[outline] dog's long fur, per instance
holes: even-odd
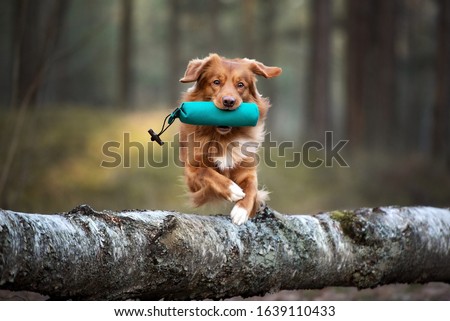
[[[199,206],[217,199],[224,199],[235,203],[230,215],[234,223],[239,225],[245,223],[249,217],[253,217],[261,205],[266,201],[268,193],[258,189],[256,165],[258,160],[256,153],[257,149],[264,138],[264,124],[268,110],[270,106],[268,99],[262,97],[258,92],[256,86],[256,74],[268,78],[277,77],[281,72],[281,68],[275,67],[269,67],[257,61],[248,59],[227,59],[216,54],[211,54],[203,59],[195,59],[189,62],[184,77],[179,80],[184,83],[195,82],[193,86],[182,95],[181,101],[213,101],[218,108],[225,109],[237,109],[242,102],[253,102],[257,104],[260,115],[257,125],[253,127],[229,127],[201,126],[180,124],[181,159],[184,164],[184,176],[194,205]]]

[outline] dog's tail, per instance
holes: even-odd
[[[270,192],[268,191],[263,187],[262,189],[257,191],[256,200],[258,207],[259,208],[263,207],[270,198],[269,196]]]

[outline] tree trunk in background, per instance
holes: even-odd
[[[169,98],[168,101],[170,105],[175,105],[180,95],[179,90],[179,79],[181,79],[183,75],[181,70],[179,69],[180,59],[180,37],[179,22],[181,11],[180,4],[180,0],[169,0],[169,17],[168,21],[169,25],[167,31],[168,29],[168,55],[167,53],[169,68],[168,87],[167,85]]]
[[[260,3],[260,10],[262,10],[262,16],[260,28],[261,32],[258,36],[259,48],[258,53],[260,56],[254,58],[261,59],[264,64],[269,65],[276,65],[276,55],[278,44],[277,45],[276,27],[278,7],[277,0],[267,0]],[[264,81],[258,84],[262,95],[269,98],[272,105],[277,109],[282,106],[277,106],[277,90],[274,81]],[[267,119],[267,127],[270,129],[274,128],[276,119],[276,114],[274,111]]]
[[[208,1],[208,9],[210,22],[209,23],[209,32],[210,30],[209,39],[210,46],[214,52],[220,53],[222,51],[221,48],[222,34],[221,29],[219,25],[219,19],[221,11],[222,6],[220,1]]]
[[[397,2],[398,9],[397,18],[398,22],[397,27],[399,36],[397,40],[397,45],[398,75],[399,99],[397,103],[398,125],[396,131],[397,135],[401,137],[401,142],[398,146],[398,150],[405,152],[410,152],[426,154],[431,153],[432,148],[431,144],[432,114],[436,84],[436,55],[437,35],[436,24],[438,12],[435,1],[415,1],[403,0]]]
[[[44,2],[24,0],[17,0],[15,3],[15,20],[13,40],[13,71],[12,80],[13,86],[11,104],[15,109],[23,105],[32,106],[36,105],[37,99],[40,89],[43,85],[45,76],[51,64],[51,59],[54,58],[55,50],[61,35],[69,3],[69,0],[57,0]]]
[[[364,140],[365,118],[365,107],[364,94],[365,82],[366,60],[366,55],[369,39],[369,33],[366,21],[370,14],[370,2],[358,0],[347,0],[347,17],[346,74],[346,101],[347,99],[346,124],[347,138],[350,139],[349,147],[353,148],[361,146]]]
[[[394,133],[397,129],[395,97],[396,91],[395,71],[396,62],[395,51],[396,29],[396,1],[388,0],[378,0],[373,3],[375,7],[373,11],[375,20],[374,25],[374,46],[373,50],[375,54],[374,58],[370,64],[375,81],[371,87],[372,97],[368,103],[372,112],[373,117],[369,117],[367,121],[369,132],[373,136],[370,140],[373,145],[388,149],[393,148],[397,145],[392,143],[399,137]]]
[[[350,144],[354,147],[363,146],[368,147],[393,148],[393,140],[398,138],[395,103],[396,89],[395,73],[396,61],[395,51],[396,21],[396,2],[389,0],[348,0],[347,63],[347,106],[348,110],[347,123],[347,129],[350,140]]]
[[[308,123],[310,127],[308,131],[311,138],[316,139],[323,138],[325,131],[332,130],[331,125],[330,92],[330,74],[331,54],[330,56],[332,18],[331,13],[332,5],[330,0],[314,0],[312,6],[312,44],[311,63],[310,68],[311,78],[310,102],[308,108]]]
[[[242,7],[243,6],[241,22],[242,22],[243,28],[241,35],[242,37],[242,51],[245,57],[250,58],[254,58],[255,52],[254,48],[256,43],[255,40],[254,33],[256,9],[255,0],[246,0],[241,2]]]
[[[119,43],[119,58],[118,65],[119,69],[118,80],[118,104],[121,109],[129,109],[131,102],[132,74],[132,51],[133,47],[132,40],[133,6],[133,0],[121,0],[120,12],[119,37],[118,45]]]
[[[12,59],[12,73],[11,82],[12,86],[11,99],[11,104],[10,102],[12,108],[18,108],[20,97],[19,93],[20,89],[21,57],[23,39],[25,32],[27,20],[28,0],[14,0],[14,13],[13,24],[14,24],[12,28],[13,32],[12,39],[13,44],[12,45],[13,50]]]
[[[26,290],[48,295],[53,299],[81,299],[114,300],[137,299],[151,300],[168,299],[220,299],[238,296],[247,297],[287,289],[320,289],[327,286],[347,286],[366,288],[392,283],[450,282],[450,210],[420,207],[362,209],[353,211],[337,211],[312,216],[308,215],[285,216],[266,208],[254,219],[242,226],[233,225],[228,216],[201,216],[162,211],[149,211],[97,212],[85,205],[66,213],[53,215],[27,214],[0,210],[0,288],[16,291]]]
[[[13,107],[15,107],[19,110],[15,120],[10,142],[7,150],[6,159],[1,172],[0,181],[0,204],[5,204],[7,200],[6,190],[5,190],[10,172],[20,140],[26,115],[28,109],[36,104],[37,96],[44,82],[45,76],[49,69],[51,60],[54,56],[55,50],[60,36],[67,10],[69,0],[56,0],[50,3],[49,7],[41,8],[39,1],[32,1],[22,0],[17,2],[16,12],[16,16],[19,20],[16,26],[18,29],[14,31],[15,37],[13,37],[14,46],[14,63],[12,79],[13,83],[13,94],[11,102]],[[40,18],[43,20],[43,32],[39,29],[40,23]],[[43,17],[40,16],[40,12],[44,12]]]
[[[39,30],[39,21],[41,5],[38,1],[18,0],[15,3],[15,22],[13,34],[13,44],[14,52],[13,73],[12,78],[13,86],[11,103],[13,108],[19,108],[23,100],[28,96],[28,104],[33,107],[36,103],[37,91],[29,94],[29,90],[35,80],[38,72],[38,62],[41,52],[42,45]]]
[[[434,115],[432,133],[432,146],[434,156],[440,158],[444,158],[450,170],[450,3],[446,0],[439,0],[438,14],[437,35],[436,70],[436,86],[434,108]]]
[[[401,87],[400,88],[399,117],[399,129],[402,143],[400,147],[402,152],[416,150],[419,144],[420,130],[419,130],[423,112],[423,104],[420,98],[423,94],[422,88],[423,86],[421,68],[417,61],[421,61],[419,48],[421,47],[418,41],[417,32],[424,26],[420,26],[421,21],[420,16],[423,9],[418,2],[414,2],[407,0],[403,0],[399,2],[400,7],[399,22],[400,26],[399,35],[403,43],[399,63],[401,67],[399,75]]]

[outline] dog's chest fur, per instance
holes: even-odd
[[[248,137],[237,137],[228,142],[224,141],[220,142],[221,150],[215,150],[211,158],[215,166],[222,172],[235,168],[243,163],[256,165],[258,158],[257,153],[263,139],[264,133],[262,126],[258,126],[254,128],[254,133]]]

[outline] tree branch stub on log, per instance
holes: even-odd
[[[49,215],[20,213],[0,209],[0,289],[32,291],[47,295],[54,299],[83,299],[112,300],[135,299],[222,299],[235,296],[247,297],[287,289],[318,289],[329,286],[352,286],[368,288],[391,283],[422,283],[434,281],[450,283],[450,210],[427,207],[392,207],[333,212],[314,215],[282,215],[268,208],[263,209],[256,218],[241,227],[232,224],[228,216],[199,216],[166,211],[95,211],[85,204],[67,213]]]

